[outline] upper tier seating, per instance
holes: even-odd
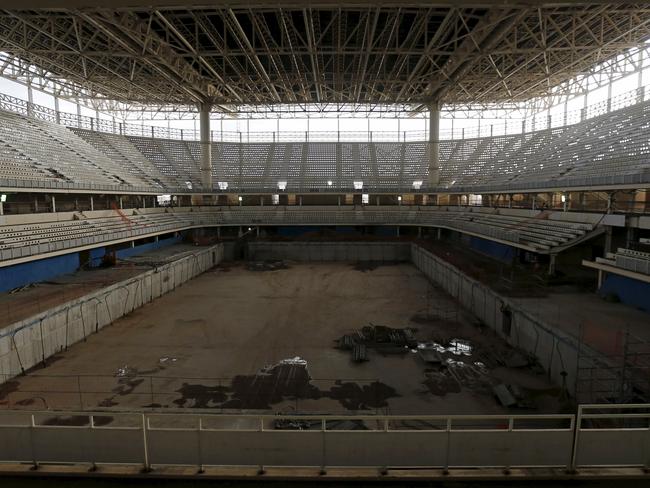
[[[646,136],[650,123],[650,102],[644,102],[564,127],[521,134],[460,140],[440,140],[440,187],[452,191],[471,193],[486,190],[515,190],[650,182],[650,139]],[[60,187],[70,185],[91,189],[100,185],[156,191],[183,191],[201,189],[200,161],[201,149],[199,142],[116,135],[77,129],[67,130],[60,125],[0,111],[0,185]],[[279,143],[212,143],[213,187],[233,192],[276,192],[281,185],[289,192],[332,191],[352,191],[358,181],[365,191],[409,191],[427,185],[429,144],[424,142],[386,143],[283,142]]]
[[[194,158],[193,154],[189,147],[190,144],[198,144],[194,142],[160,139],[129,136],[126,138],[148,159],[155,165],[159,172],[165,175],[175,182],[175,188],[189,189],[200,187],[200,164],[198,160]]]
[[[2,173],[2,178],[10,178],[10,174],[17,180],[37,178],[40,173],[43,178],[49,178],[55,183],[74,183],[119,186],[125,185],[135,187],[144,185],[143,180],[132,177],[110,158],[62,126],[52,123],[5,112],[0,112],[0,143],[3,147],[2,154],[6,166],[11,162],[24,164],[25,176],[13,173]],[[11,155],[15,155],[11,161],[7,158]]]
[[[127,138],[117,135],[82,129],[70,129],[75,133],[118,164],[119,164],[123,171],[131,174],[142,182],[141,184],[161,188],[173,188],[179,186],[180,182],[174,180],[159,172],[156,166],[139,151]]]

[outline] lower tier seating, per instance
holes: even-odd
[[[542,253],[556,252],[577,242],[594,230],[596,224],[566,220],[573,215],[560,212],[512,211],[505,209],[442,207],[306,207],[289,207],[279,206],[258,208],[246,207],[206,207],[164,208],[139,210],[83,212],[65,213],[67,220],[60,220],[59,214],[52,214],[54,221],[0,226],[0,261],[29,257],[46,257],[48,253],[83,247],[96,247],[107,243],[177,231],[195,227],[223,226],[288,225],[385,225],[443,227]],[[591,223],[597,216],[591,215]]]

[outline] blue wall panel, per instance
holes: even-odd
[[[507,245],[473,236],[470,236],[469,244],[472,249],[500,260],[508,263],[512,261],[515,255],[515,248]]]
[[[618,275],[608,274],[598,293],[602,296],[613,294],[617,295],[621,302],[639,309],[650,312],[650,283],[646,283]]]
[[[6,291],[32,283],[49,280],[57,276],[74,272],[79,268],[79,253],[72,253],[64,255],[21,264],[8,267],[0,268],[0,292]]]
[[[80,263],[80,257],[78,252],[6,267],[0,269],[0,292],[4,292],[27,284],[50,280],[58,276],[74,272],[84,263]],[[118,258],[125,258],[178,243],[183,239],[179,236],[140,245],[135,247],[118,250],[116,254]],[[106,251],[105,247],[90,249],[90,266],[99,266]]]

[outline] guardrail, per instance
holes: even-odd
[[[440,140],[466,139],[525,133],[570,125],[648,100],[648,90],[643,86],[620,94],[576,110],[551,114],[547,111],[541,111],[526,119],[507,119],[500,123],[481,123],[480,118],[476,126],[441,130],[439,136]],[[57,111],[47,107],[4,94],[0,94],[0,109],[75,128],[115,134],[156,138],[199,141],[200,137],[198,129],[181,129],[124,122]],[[427,130],[407,131],[309,131],[235,131],[211,130],[211,140],[215,142],[364,142],[405,142],[428,141],[429,135]]]
[[[207,466],[256,466],[262,473],[266,467],[317,467],[324,471],[331,467],[422,468],[501,468],[505,470],[516,467],[561,468],[570,472],[594,466],[649,468],[650,464],[648,445],[650,441],[650,405],[580,405],[577,415],[454,415],[447,416],[229,415],[204,413],[80,412],[40,412],[6,411],[0,413],[0,461],[32,464],[36,468],[40,463],[101,465],[106,464],[140,465],[146,471],[165,466],[195,466],[200,473]],[[592,409],[609,410],[617,409],[617,413],[586,413]],[[615,427],[601,427],[614,421]]]

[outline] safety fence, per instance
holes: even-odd
[[[318,467],[323,470],[332,467],[422,468],[513,468],[520,467],[561,468],[571,471],[596,467],[650,467],[650,404],[634,405],[582,405],[576,415],[452,415],[448,416],[316,415],[223,415],[211,413],[73,412],[44,412],[0,411],[0,461],[37,464],[41,463],[102,465],[107,464],[141,465],[146,471],[166,466],[196,466],[199,473],[206,466],[255,466],[262,470],[266,467]]]

